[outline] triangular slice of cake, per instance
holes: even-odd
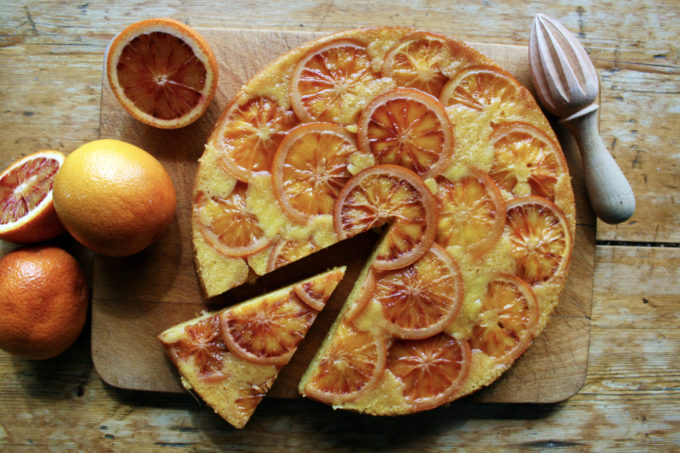
[[[170,328],[159,335],[168,355],[180,373],[182,385],[197,394],[223,418],[238,429],[244,427],[259,403],[274,383],[281,368],[288,363],[318,314],[344,276],[345,267],[339,267],[298,283],[218,311],[208,313]]]

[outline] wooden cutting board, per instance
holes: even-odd
[[[178,198],[176,219],[159,240],[148,249],[132,257],[122,258],[95,256],[92,319],[92,352],[95,367],[103,380],[113,386],[126,389],[172,392],[183,392],[178,376],[156,338],[160,332],[173,325],[196,316],[200,311],[220,308],[303,278],[327,267],[332,260],[348,262],[351,276],[359,270],[375,239],[370,233],[303,262],[286,267],[275,273],[258,279],[257,285],[246,284],[216,298],[205,300],[202,296],[192,260],[190,214],[192,187],[198,158],[218,116],[241,86],[268,63],[282,53],[320,35],[302,32],[200,29],[219,59],[219,86],[217,94],[207,113],[196,123],[180,130],[158,130],[144,125],[131,118],[116,101],[104,76],[102,86],[100,137],[120,139],[141,147],[156,156],[168,170],[174,182]],[[487,402],[547,403],[564,400],[578,391],[584,382],[588,357],[595,237],[595,221],[588,204],[580,176],[580,161],[574,144],[566,134],[558,130],[572,172],[577,201],[577,222],[575,248],[568,282],[559,306],[545,331],[511,369],[496,383],[472,397]],[[314,325],[290,364],[282,370],[270,396],[288,398],[297,397],[297,382],[338,311],[352,284],[345,279]],[[525,47],[488,44],[472,44],[480,51],[496,61],[524,84],[531,87]]]

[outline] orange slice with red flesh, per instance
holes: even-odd
[[[344,269],[337,269],[320,277],[298,284],[293,288],[295,293],[299,299],[314,309],[318,311],[322,310],[326,303],[337,286],[344,276]]]
[[[488,283],[486,294],[482,300],[482,307],[474,327],[470,345],[473,350],[479,350],[503,363],[510,363],[525,351],[532,341],[539,318],[539,309],[537,300],[530,286],[518,277],[507,274],[499,274]]]
[[[555,185],[559,177],[568,172],[567,165],[559,145],[544,132],[535,126],[525,122],[507,122],[496,126],[491,136],[491,140],[494,147],[494,160],[489,174],[500,187],[518,196],[527,195],[535,195],[554,201],[555,197]]]
[[[338,404],[355,400],[375,387],[383,374],[386,362],[386,350],[383,340],[367,332],[360,331],[343,322],[338,327],[329,346],[319,360],[303,390],[305,395],[328,404]]]
[[[267,265],[267,272],[270,272],[278,268],[311,254],[320,248],[314,243],[312,237],[305,240],[289,239],[280,239],[271,249]]]
[[[540,197],[531,196],[514,199],[507,203],[506,212],[506,227],[509,231],[511,246],[510,254],[516,265],[515,274],[529,284],[534,285],[551,281],[556,275],[564,279],[569,263],[573,244],[568,222],[562,211],[550,201]]]
[[[477,169],[469,167],[461,178],[454,183],[444,176],[437,177],[437,192],[435,196],[438,204],[438,222],[436,242],[445,247],[460,245],[464,251],[476,258],[483,255],[494,247],[502,235],[505,223],[505,202],[495,182],[485,173]]]
[[[114,94],[124,108],[136,119],[151,126],[170,129],[183,127],[197,120],[207,109],[216,91],[218,76],[217,60],[210,47],[203,37],[190,27],[173,19],[159,18],[144,20],[128,26],[114,38],[108,50],[106,65],[107,76]]]
[[[471,350],[466,340],[458,341],[445,333],[436,336],[420,340],[395,340],[388,352],[387,368],[404,386],[403,395],[406,401],[414,411],[428,410],[446,403],[452,399],[465,382],[469,374],[471,359]]]
[[[270,172],[274,153],[288,131],[298,123],[297,119],[292,111],[284,109],[275,101],[266,97],[253,97],[242,103],[238,97],[222,116],[215,131],[209,141],[219,149],[223,150],[224,154],[219,162],[229,174],[241,181],[248,182],[254,173],[263,172]]]
[[[336,40],[319,47],[311,49],[297,64],[290,81],[290,99],[292,107],[299,119],[304,122],[321,121],[348,124],[353,123],[364,105],[357,105],[356,100],[362,98],[361,93],[380,77],[372,71],[371,60],[365,47],[359,43],[351,40]]]
[[[347,168],[349,157],[357,152],[354,138],[340,126],[332,123],[315,122],[302,125],[291,130],[282,141],[274,157],[272,177],[274,193],[285,214],[292,220],[299,223],[306,223],[314,216],[332,213],[334,202],[339,192],[352,175]]]
[[[64,228],[58,218],[52,202],[52,189],[55,176],[64,160],[64,156],[61,152],[48,150],[34,153],[16,161],[0,174],[0,239],[20,243],[31,243],[51,239],[64,232]]]
[[[374,166],[362,171],[349,180],[338,196],[334,209],[334,222],[336,233],[343,239],[381,225],[387,222],[391,223],[390,229],[379,246],[378,254],[373,264],[374,269],[384,270],[401,268],[414,262],[427,252],[433,242],[436,231],[436,208],[433,197],[420,177],[408,169],[399,166],[385,164]]]
[[[433,336],[443,331],[456,317],[460,310],[463,298],[464,288],[462,278],[457,263],[443,247],[433,243],[430,249],[416,262],[404,268],[390,271],[375,273],[375,286],[373,297],[382,307],[384,317],[389,331],[398,338],[407,339],[420,339]]]
[[[453,152],[454,144],[453,128],[444,108],[436,98],[419,90],[408,88],[397,88],[375,98],[361,113],[358,124],[357,140],[361,150],[372,153],[379,164],[397,164],[412,170],[423,178],[440,173],[449,160]]]
[[[259,224],[257,217],[247,209],[246,202],[247,185],[239,182],[226,198],[214,197],[207,198],[202,193],[198,194],[194,204],[194,216],[196,217],[199,230],[205,240],[212,248],[226,256],[233,257],[245,257],[258,252],[267,247],[270,241],[265,235]]]
[[[494,104],[507,102],[517,95],[520,89],[520,85],[509,73],[495,66],[483,65],[476,65],[462,69],[444,87],[440,96],[441,103],[445,106],[460,105],[480,112]]]

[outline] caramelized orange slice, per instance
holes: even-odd
[[[269,242],[258,222],[257,217],[246,208],[246,195],[247,185],[238,182],[231,194],[225,198],[212,197],[208,198],[202,194],[198,195],[194,205],[194,215],[197,220],[198,228],[206,242],[217,251],[227,256],[234,257],[244,257],[256,253],[268,246]]]
[[[224,380],[227,376],[222,369],[222,364],[224,357],[228,352],[222,337],[220,322],[218,316],[210,316],[194,324],[188,325],[184,328],[187,336],[166,346],[169,353],[175,363],[178,359],[183,360],[192,359],[199,371],[198,375],[202,380],[213,381]]]
[[[373,154],[377,163],[384,164],[397,164],[412,170],[424,178],[440,173],[452,154],[454,145],[453,129],[444,108],[435,97],[418,90],[398,87],[375,98],[361,113],[358,124],[358,144],[361,150]]]
[[[534,196],[514,199],[507,204],[506,213],[506,224],[509,231],[512,246],[511,255],[516,264],[515,274],[532,285],[549,281],[556,277],[564,277],[570,260],[572,245],[572,238],[566,217],[558,207],[546,199]]]
[[[403,393],[405,399],[415,411],[428,410],[446,403],[450,401],[465,382],[469,373],[471,358],[470,345],[465,341],[460,342],[444,333],[422,340],[396,340],[388,351],[387,368],[405,386]]]
[[[433,243],[430,249],[418,261],[402,269],[376,273],[375,278],[375,288],[373,298],[382,305],[384,317],[388,323],[388,330],[397,337],[404,339],[420,339],[432,336],[441,332],[453,321],[460,311],[464,290],[462,278],[458,266],[455,261],[443,247]]]
[[[299,223],[307,223],[314,215],[331,214],[336,197],[341,189],[351,176],[347,168],[349,157],[358,151],[353,137],[340,126],[330,123],[317,122],[302,125],[292,129],[281,143],[274,158],[272,179],[274,192],[285,214],[292,220]]]
[[[270,172],[274,153],[288,131],[297,124],[297,119],[291,110],[286,110],[275,101],[265,97],[255,97],[243,102],[238,97],[225,112],[220,120],[219,124],[209,141],[217,148],[223,150],[224,154],[219,162],[229,174],[243,182],[248,182],[254,172]]]
[[[482,300],[482,308],[474,327],[470,345],[473,350],[479,350],[503,363],[510,363],[525,351],[532,341],[539,315],[539,307],[535,296],[530,286],[518,277],[506,274],[500,274],[488,283],[486,294]]]
[[[464,68],[445,85],[440,96],[441,103],[445,106],[460,105],[480,112],[492,105],[506,102],[512,99],[519,91],[520,85],[510,74],[495,66],[481,65]]]
[[[317,48],[312,49],[297,63],[290,82],[290,99],[293,109],[300,120],[304,122],[321,121],[349,124],[354,122],[363,105],[358,104],[357,100],[362,98],[362,93],[380,76],[372,71],[370,58],[364,46],[351,40],[337,40]]]
[[[518,196],[531,195],[541,196],[554,202],[555,194],[555,185],[559,176],[568,172],[566,163],[559,145],[540,129],[528,123],[522,122],[508,122],[497,126],[491,136],[495,153],[490,175],[500,187]]]
[[[373,268],[385,270],[401,268],[414,262],[427,252],[433,242],[436,231],[436,209],[433,197],[419,176],[407,169],[394,165],[376,165],[360,172],[349,180],[338,196],[334,209],[334,223],[337,234],[343,239],[391,221],[390,230],[380,245]]]
[[[293,288],[295,293],[301,300],[314,309],[318,311],[322,310],[326,303],[337,286],[344,276],[344,269],[338,269],[333,272],[329,273],[322,277],[320,277],[300,283]]]
[[[308,240],[298,240],[294,239],[280,240],[272,247],[269,257],[267,267],[267,272],[270,272],[278,268],[311,254],[319,248],[310,237]]]
[[[328,404],[337,404],[354,400],[372,389],[383,375],[386,361],[386,350],[382,340],[369,333],[359,331],[342,322],[336,331],[331,344],[320,359],[304,389],[304,393],[308,396]]]
[[[492,179],[483,171],[469,167],[459,181],[453,182],[444,176],[440,176],[436,179],[437,185],[436,199],[438,203],[438,226],[436,242],[446,247],[458,245],[475,257],[480,257],[493,248],[501,236],[505,223],[505,202],[498,188]]]

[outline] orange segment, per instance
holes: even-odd
[[[232,353],[252,363],[280,365],[286,364],[290,359],[316,317],[316,311],[300,301],[291,290],[287,292],[271,295],[255,304],[244,303],[222,314],[221,321],[224,342]]]
[[[385,368],[386,358],[386,350],[382,340],[366,332],[361,332],[342,322],[336,331],[331,344],[320,359],[317,366],[304,389],[305,395],[329,404],[337,404],[354,400],[371,390],[382,376]]]
[[[297,120],[292,110],[286,110],[275,101],[265,97],[255,97],[241,103],[239,98],[226,110],[210,140],[217,148],[224,151],[224,155],[220,162],[228,173],[243,182],[248,182],[254,172],[270,172],[274,153],[288,131],[297,124]]]
[[[438,225],[436,242],[446,247],[458,245],[475,257],[480,257],[493,248],[499,239],[503,231],[505,223],[505,202],[498,188],[492,179],[485,173],[478,169],[468,168],[460,180],[453,182],[444,176],[440,176],[436,179],[437,185],[436,199],[438,203]]]
[[[375,284],[374,299],[381,304],[390,332],[399,338],[408,339],[420,339],[432,336],[441,332],[453,321],[460,311],[464,289],[459,269],[455,261],[443,247],[433,243],[429,251],[417,261],[405,268],[375,274]]]
[[[344,276],[344,269],[338,269],[321,277],[306,281],[296,285],[293,289],[298,298],[314,309],[318,311],[322,310],[326,303],[337,286]]]
[[[0,174],[0,239],[10,241],[24,243],[44,241],[55,237],[64,232],[64,228],[58,218],[54,208],[52,190],[55,176],[64,161],[64,155],[57,151],[40,151],[18,160]]]
[[[491,136],[495,153],[490,175],[500,187],[518,196],[529,195],[535,195],[554,201],[555,195],[555,185],[559,176],[568,172],[566,163],[559,145],[551,138],[538,128],[528,123],[522,122],[508,122],[497,126]]]
[[[415,411],[428,410],[446,403],[450,400],[461,387],[467,378],[470,369],[471,353],[469,344],[465,341],[460,342],[444,333],[422,340],[396,340],[388,351],[387,368],[405,387],[403,393],[405,399]]]
[[[272,247],[267,266],[267,272],[270,272],[280,267],[309,255],[320,248],[314,243],[312,237],[306,240],[284,239],[280,240]]]
[[[538,303],[530,286],[522,280],[514,276],[506,274],[500,274],[488,283],[486,294],[482,301],[482,308],[474,328],[470,343],[472,350],[479,350],[503,363],[509,363],[516,359],[529,345],[533,338],[539,315]]]
[[[436,98],[419,90],[404,88],[397,88],[378,96],[362,111],[358,124],[358,144],[361,150],[372,153],[375,157],[376,162],[383,164],[397,164],[412,170],[424,178],[439,173],[448,161],[453,151],[454,143],[453,128],[443,107]]]
[[[353,123],[363,105],[357,104],[357,100],[362,98],[362,93],[380,76],[372,71],[370,58],[364,46],[356,42],[348,40],[337,40],[309,51],[297,64],[290,82],[290,99],[293,109],[302,122],[320,121],[333,122],[344,124]]]
[[[407,169],[393,165],[376,165],[359,173],[349,180],[337,198],[334,209],[334,223],[337,234],[343,239],[391,221],[390,230],[381,243],[373,267],[377,269],[396,269],[409,265],[426,253],[433,241],[436,230],[436,209],[433,197],[419,176]]]
[[[208,244],[223,255],[234,257],[243,257],[256,253],[265,248],[270,243],[259,224],[257,217],[246,208],[246,197],[247,185],[238,182],[231,194],[225,198],[212,197],[207,199],[203,194],[199,194],[194,204],[194,212],[200,232]]]
[[[464,68],[445,85],[440,96],[440,100],[444,106],[461,105],[480,112],[492,105],[506,102],[512,99],[519,91],[520,85],[510,74],[495,66],[481,65]]]
[[[357,151],[353,137],[340,126],[334,124],[317,122],[299,126],[290,131],[279,147],[274,158],[272,179],[274,192],[285,214],[292,220],[299,223],[307,223],[313,216],[332,213],[333,206],[338,193],[351,176],[347,168],[349,157]]]
[[[550,281],[555,275],[564,276],[568,265],[572,247],[572,239],[566,218],[560,209],[551,202],[543,198],[532,196],[514,199],[507,204],[506,213],[506,224],[509,231],[512,246],[511,255],[516,264],[515,274],[532,285]]]
[[[235,402],[241,416],[249,419],[263,398],[264,398],[275,382],[276,376],[268,376],[263,382],[252,384],[244,388],[240,388],[240,395]]]
[[[172,19],[159,18],[146,20],[130,25],[114,38],[108,50],[106,69],[109,82],[115,95],[122,105],[134,118],[151,126],[162,128],[180,128],[192,123],[206,111],[216,91],[218,72],[217,61],[209,45],[196,31],[186,25]]]

